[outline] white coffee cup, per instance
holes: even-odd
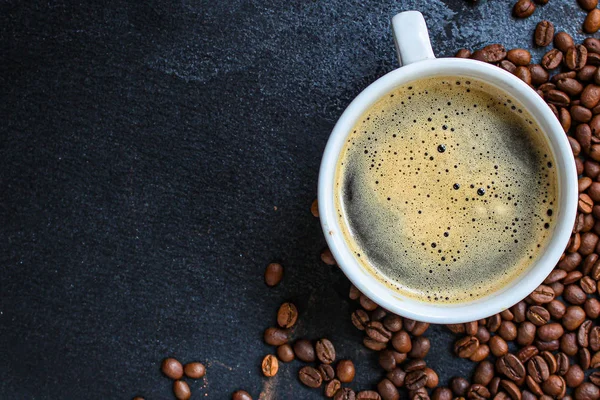
[[[337,122],[328,141],[323,157],[319,174],[318,197],[320,218],[327,242],[339,266],[355,286],[368,297],[387,310],[412,319],[434,323],[458,323],[476,320],[501,312],[526,297],[541,284],[557,263],[567,244],[575,221],[578,197],[577,176],[573,155],[566,136],[558,120],[543,99],[523,81],[498,67],[474,60],[453,58],[436,59],[432,50],[426,25],[422,14],[415,10],[397,14],[392,20],[392,27],[401,67],[378,79],[358,95],[347,108]],[[474,301],[447,305],[426,303],[403,295],[382,283],[360,264],[349,247],[343,235],[334,205],[334,179],[339,156],[347,137],[362,114],[389,92],[406,83],[434,76],[458,76],[478,79],[499,88],[521,103],[535,119],[545,136],[553,154],[557,169],[559,204],[556,212],[557,224],[544,253],[539,259],[510,283],[485,296]]]

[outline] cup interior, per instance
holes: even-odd
[[[319,177],[318,197],[321,222],[328,245],[340,267],[356,287],[363,293],[381,306],[397,314],[421,321],[436,323],[461,323],[484,318],[504,310],[521,300],[539,286],[556,265],[568,242],[575,219],[577,203],[577,177],[574,160],[567,138],[558,120],[541,97],[525,83],[511,74],[497,67],[477,61],[465,59],[436,59],[418,62],[395,70],[382,77],[369,86],[354,99],[341,116],[334,128],[327,144],[322,161]],[[557,224],[544,252],[538,259],[510,283],[485,296],[469,302],[450,304],[425,303],[398,293],[375,277],[357,260],[346,242],[335,211],[334,185],[337,162],[347,137],[360,117],[381,98],[399,86],[415,81],[436,76],[453,76],[478,79],[496,87],[522,104],[535,120],[542,131],[556,162],[558,190]]]

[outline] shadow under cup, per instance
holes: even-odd
[[[486,317],[509,307],[528,295],[542,282],[558,261],[568,241],[575,217],[577,196],[577,180],[574,161],[567,139],[555,116],[541,98],[525,84],[510,74],[495,67],[472,60],[438,59],[415,63],[394,71],[381,78],[366,89],[352,102],[335,126],[326,148],[321,167],[319,182],[319,204],[321,219],[327,241],[338,263],[350,280],[367,296],[385,308],[404,316],[423,321],[444,323],[463,322]],[[395,90],[412,82],[415,86],[429,78],[444,79],[449,77],[461,81],[470,80],[494,87],[497,91],[521,106],[543,133],[543,137],[556,166],[556,188],[558,204],[553,207],[554,229],[550,229],[549,237],[538,257],[509,281],[490,286],[489,291],[474,300],[464,300],[453,302],[425,301],[410,295],[401,287],[399,291],[387,282],[384,275],[374,273],[363,255],[357,256],[356,247],[345,232],[345,224],[340,223],[336,201],[336,172],[341,153],[355,127],[372,107]]]

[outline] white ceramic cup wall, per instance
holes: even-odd
[[[458,323],[481,319],[502,311],[524,298],[541,284],[557,263],[568,242],[575,220],[578,196],[576,168],[570,146],[559,122],[542,98],[526,84],[511,74],[497,67],[469,59],[436,59],[432,50],[426,25],[421,13],[413,10],[396,15],[391,22],[401,67],[385,75],[370,85],[354,99],[344,112],[333,129],[324,153],[319,174],[318,199],[321,222],[328,245],[341,269],[360,291],[387,310],[412,319],[434,323]],[[526,108],[541,128],[553,153],[558,174],[559,205],[556,214],[557,223],[549,243],[541,257],[511,283],[471,302],[447,305],[422,302],[402,295],[384,284],[367,271],[358,261],[349,247],[340,228],[334,204],[334,181],[338,158],[348,135],[363,113],[389,92],[400,86],[410,82],[434,76],[455,76],[475,78],[502,89]]]

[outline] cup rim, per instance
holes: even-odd
[[[444,58],[421,61],[393,70],[375,81],[357,95],[338,120],[328,140],[320,166],[318,188],[318,200],[321,225],[328,245],[339,266],[354,285],[369,298],[387,310],[412,319],[434,323],[459,323],[482,319],[505,310],[526,297],[541,284],[555,266],[567,245],[575,221],[578,197],[576,168],[570,145],[560,123],[544,100],[523,81],[498,67],[470,59]],[[377,101],[400,85],[434,76],[469,77],[480,80],[497,87],[522,104],[536,120],[553,153],[556,164],[558,181],[558,201],[557,224],[544,252],[539,259],[510,283],[486,296],[470,302],[446,305],[427,303],[402,295],[384,284],[367,271],[356,259],[346,243],[336,215],[334,199],[334,185],[337,162],[345,140],[360,117]]]

